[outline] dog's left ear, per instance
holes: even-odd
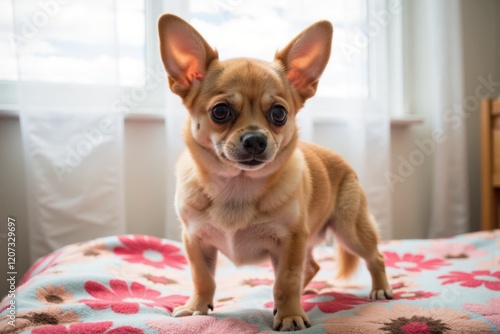
[[[307,28],[294,39],[283,49],[277,52],[275,56],[275,60],[280,62],[284,65],[289,82],[296,88],[303,101],[311,97],[315,94],[319,79],[328,62],[330,56],[333,31],[333,27],[331,23],[327,21],[319,21]]]

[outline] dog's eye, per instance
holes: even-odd
[[[210,113],[210,115],[213,121],[217,123],[224,123],[230,119],[232,115],[231,110],[227,104],[222,103],[217,105],[213,107]]]
[[[271,108],[269,115],[270,120],[277,126],[282,126],[286,123],[287,119],[287,112],[285,108],[280,105],[276,105]]]

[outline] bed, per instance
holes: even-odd
[[[0,333],[133,333],[271,333],[273,303],[272,298],[273,272],[269,262],[258,266],[234,267],[224,256],[219,256],[217,268],[217,288],[214,311],[210,315],[175,318],[170,317],[172,309],[186,301],[192,289],[189,269],[182,245],[178,242],[141,235],[124,235],[102,238],[65,247],[38,260],[22,278],[16,291],[15,326],[12,326],[13,311],[10,302],[13,298],[5,297],[0,306]],[[466,234],[447,239],[390,241],[379,245],[385,257],[389,279],[394,291],[394,301],[371,301],[367,299],[370,281],[368,273],[362,265],[352,279],[345,281],[335,280],[335,261],[333,247],[321,246],[316,249],[316,257],[321,269],[302,297],[302,304],[313,325],[302,333],[500,333],[500,230]]]

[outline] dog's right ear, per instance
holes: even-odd
[[[213,60],[218,58],[218,54],[216,50],[212,49],[199,33],[190,25],[185,21],[175,15],[165,14],[159,18],[158,25],[158,29],[160,45],[160,50],[162,61],[169,77],[169,84],[172,91],[182,97],[185,97],[196,80],[202,81],[210,64]]]

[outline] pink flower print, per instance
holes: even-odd
[[[194,333],[201,334],[210,334],[214,333],[221,334],[231,334],[235,333],[242,334],[252,334],[261,333],[257,326],[234,318],[227,318],[218,320],[212,317],[200,316],[189,316],[191,317],[181,318],[179,323],[165,319],[148,321],[147,326],[157,330],[159,334],[169,334],[173,333],[180,334],[190,334]]]
[[[150,289],[139,283],[133,282],[129,285],[124,280],[111,280],[109,285],[110,289],[100,283],[93,281],[87,281],[84,286],[87,292],[96,299],[84,299],[79,301],[94,309],[99,310],[105,309],[109,307],[116,313],[127,314],[134,314],[139,312],[139,303],[151,307],[159,306],[172,311],[175,306],[182,305],[187,301],[188,297],[176,295],[161,297],[158,291]]]
[[[316,307],[317,307],[324,313],[333,313],[344,310],[348,310],[353,308],[357,305],[369,303],[370,300],[358,297],[354,295],[344,293],[332,292],[327,292],[320,294],[307,294],[302,296],[301,299],[302,305],[305,312],[308,312]],[[273,302],[265,303],[265,307],[270,308],[274,306]]]
[[[154,237],[141,235],[134,235],[132,236],[120,236],[119,239],[125,246],[123,247],[119,246],[114,248],[114,253],[123,257],[124,260],[129,262],[146,264],[154,267],[161,268],[168,266],[179,269],[182,269],[187,263],[185,256],[180,253],[180,248]]]
[[[384,252],[385,262],[386,266],[389,267],[401,269],[411,272],[419,272],[423,270],[436,270],[443,266],[451,265],[449,263],[441,259],[433,258],[435,259],[425,259],[424,255],[417,254],[413,254],[407,253],[401,256],[394,252]]]
[[[492,272],[488,270],[477,270],[469,273],[465,272],[453,271],[446,275],[439,276],[438,278],[443,279],[447,279],[442,283],[442,285],[460,282],[460,286],[475,288],[484,285],[487,289],[495,291],[500,291],[500,271]]]
[[[439,240],[432,242],[431,246],[419,249],[422,254],[431,254],[438,257],[450,260],[461,259],[465,259],[479,257],[487,255],[489,253],[483,249],[479,249],[474,245],[470,244],[458,243],[452,243],[445,240]]]
[[[101,334],[144,334],[143,330],[129,326],[123,326],[112,329],[108,329],[114,324],[110,321],[94,323],[81,323],[71,324],[68,328],[63,325],[56,325],[34,328],[32,331],[33,334],[80,334],[84,333]]]
[[[482,315],[489,321],[494,325],[495,325],[497,329],[500,329],[500,298],[492,298],[486,302],[486,304],[467,303],[463,305],[464,308],[474,313]]]

